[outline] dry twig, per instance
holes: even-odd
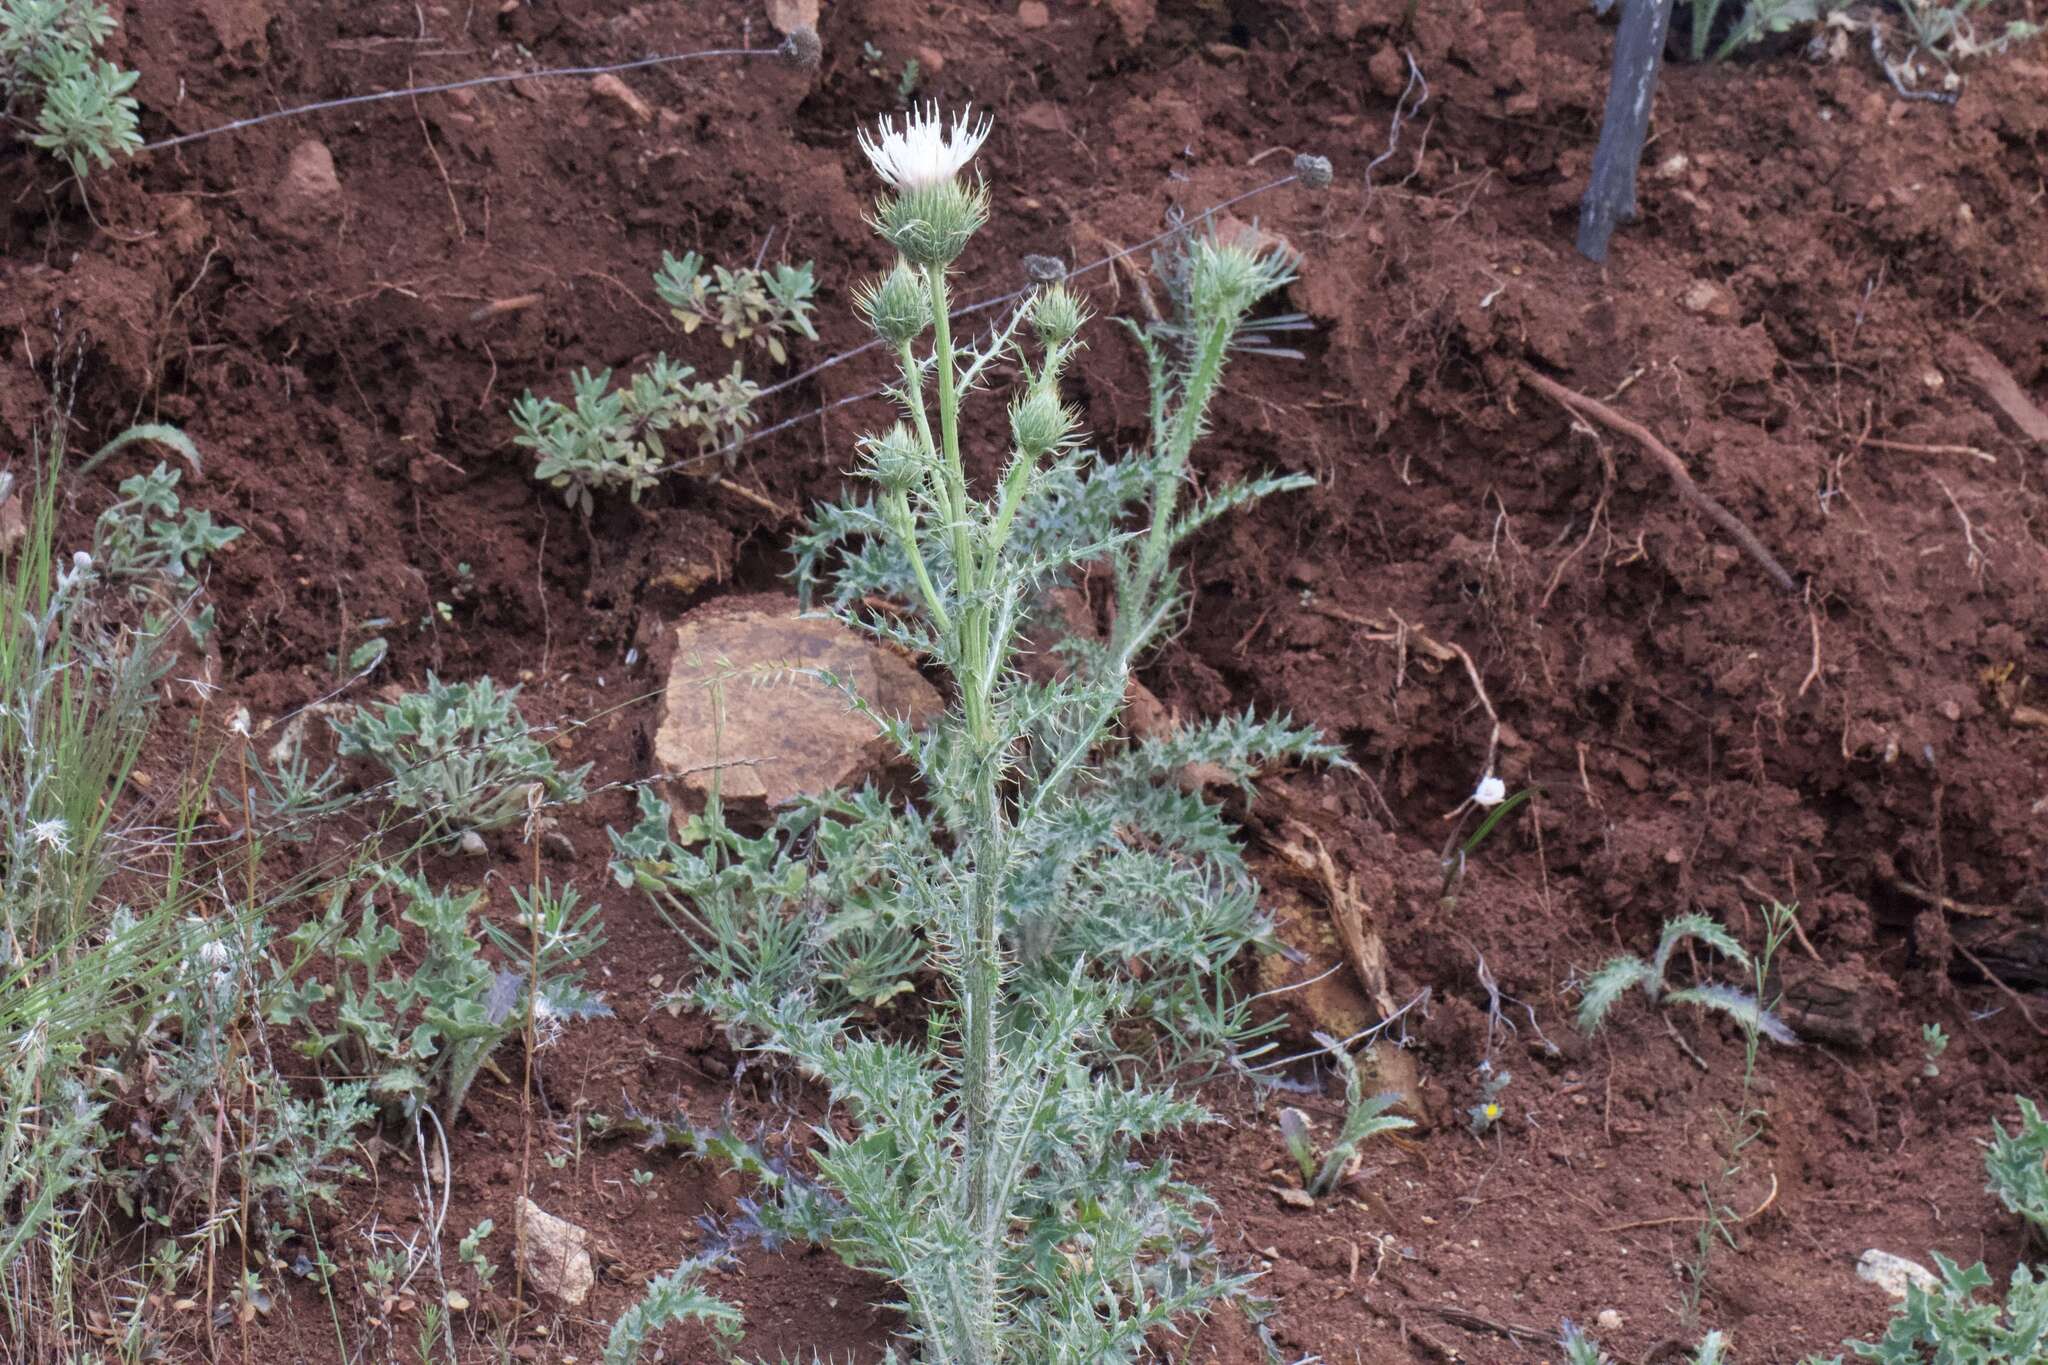
[[[1749,554],[1784,592],[1797,593],[1799,584],[1762,543],[1733,513],[1701,489],[1681,460],[1648,429],[1605,404],[1566,387],[1524,364],[1517,367],[1524,379],[1566,409],[1594,419],[1636,442],[1666,473],[1683,497],[1730,535]]]

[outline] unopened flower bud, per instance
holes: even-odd
[[[1334,169],[1329,157],[1302,152],[1294,158],[1293,169],[1299,181],[1308,188],[1320,190],[1328,187],[1334,181]]]
[[[815,71],[820,67],[822,59],[822,44],[814,28],[806,25],[792,29],[778,51],[794,65],[805,71]]]
[[[1086,309],[1076,297],[1062,285],[1056,285],[1040,292],[1033,305],[1032,325],[1041,343],[1049,349],[1071,341],[1088,319]]]
[[[906,492],[915,486],[923,476],[925,462],[917,439],[905,425],[899,422],[884,434],[862,438],[862,452],[865,458],[865,472],[886,490],[893,493]]]
[[[1077,415],[1049,390],[1040,388],[1034,390],[1012,406],[1010,416],[1013,438],[1018,451],[1026,459],[1034,462],[1068,443],[1078,420]]]
[[[891,346],[900,346],[915,340],[931,323],[930,296],[917,274],[901,261],[886,277],[863,288],[856,296],[857,305],[879,337]]]

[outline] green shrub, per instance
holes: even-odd
[[[521,1032],[526,1022],[528,953],[539,987],[533,1008],[544,1042],[561,1021],[608,1015],[608,1009],[581,989],[579,963],[601,945],[593,907],[579,913],[576,893],[544,887],[531,898],[517,893],[520,925],[538,937],[534,945],[486,920],[479,935],[476,913],[484,893],[438,890],[410,874],[385,869],[352,902],[347,884],[331,891],[323,914],[304,923],[285,940],[295,952],[281,970],[269,1021],[303,1029],[299,1052],[317,1061],[333,1056],[350,1076],[368,1077],[369,1095],[389,1110],[409,1117],[431,1103],[450,1122],[458,1117],[473,1081],[497,1047]],[[379,916],[377,894],[388,890],[404,903],[397,920],[420,930],[425,950],[416,965],[400,960],[403,941],[398,926]],[[485,942],[498,950],[500,965],[494,967],[481,950]]]
[[[97,50],[115,28],[115,20],[98,0],[0,0],[0,111],[6,122],[26,127],[31,143],[64,159],[81,178],[94,166],[103,168],[140,147],[136,102],[129,93],[139,77],[97,57]]]
[[[391,798],[397,806],[420,813],[431,836],[449,836],[504,827],[524,816],[538,793],[549,801],[570,804],[582,801],[589,765],[566,773],[560,771],[546,745],[535,736],[516,706],[517,687],[500,692],[488,676],[473,683],[446,684],[430,673],[425,688],[385,705],[359,709],[352,719],[333,723],[342,757],[367,756],[389,772]]]

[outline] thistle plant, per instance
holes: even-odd
[[[1727,1014],[1750,1034],[1760,1034],[1784,1045],[1797,1044],[1797,1035],[1761,1003],[1757,994],[1719,983],[1706,983],[1674,990],[1669,987],[1667,976],[1673,951],[1689,940],[1695,941],[1747,971],[1755,968],[1751,957],[1726,929],[1704,914],[1688,913],[1666,921],[1655,954],[1647,961],[1630,955],[1611,958],[1583,986],[1578,1016],[1580,1030],[1596,1033],[1615,1004],[1630,988],[1639,986],[1651,1003],[1684,1003]]]
[[[1874,1342],[1846,1341],[1853,1358],[1893,1365],[2028,1365],[2048,1358],[2048,1280],[2023,1262],[2015,1266],[2003,1303],[1982,1301],[1979,1292],[1992,1286],[1993,1280],[1981,1262],[1964,1269],[1938,1252],[1932,1254],[1940,1284],[1930,1290],[1914,1279],[1907,1282],[1905,1302],[1899,1305],[1883,1336]],[[1844,1365],[1840,1355],[1825,1360],[1808,1356],[1802,1365]]]
[[[607,1016],[610,1011],[581,988],[578,964],[601,945],[593,908],[579,912],[575,892],[542,888],[531,898],[519,896],[520,922],[533,942],[486,921],[479,936],[476,914],[484,893],[441,890],[410,874],[387,869],[350,904],[350,885],[331,891],[323,914],[307,920],[284,941],[295,951],[280,969],[269,1021],[302,1029],[298,1051],[317,1061],[333,1055],[351,1075],[369,1078],[369,1096],[392,1112],[409,1117],[432,1103],[451,1121],[459,1115],[468,1091],[496,1048],[521,1032],[527,1018],[528,966],[539,989],[532,1010],[543,1029],[559,1029],[563,1020]],[[400,929],[378,912],[377,892],[391,892],[404,904],[396,919],[420,931],[425,951],[416,965],[403,963]],[[503,966],[494,966],[481,952],[482,941],[496,948]]]
[[[139,77],[98,57],[98,50],[117,25],[113,17],[98,0],[0,0],[0,121],[22,130],[32,144],[61,158],[82,178],[95,166],[103,168],[142,145],[137,125],[137,103],[129,93]]]
[[[2009,1211],[2020,1215],[2027,1223],[2031,1239],[2039,1246],[2048,1246],[2048,1127],[2034,1102],[2023,1096],[2014,1096],[2020,1119],[2014,1132],[2008,1133],[2001,1122],[1993,1120],[1994,1136],[1985,1156],[1990,1189]]]
[[[1214,761],[1245,782],[1274,758],[1338,758],[1311,734],[1247,716],[1132,743],[1115,729],[1137,660],[1186,610],[1170,558],[1175,545],[1231,508],[1306,480],[1266,479],[1184,506],[1188,461],[1250,308],[1290,278],[1283,259],[1207,235],[1187,241],[1189,325],[1177,336],[1138,332],[1154,385],[1150,445],[1116,460],[1087,447],[1060,384],[1082,350],[1083,306],[1060,286],[1041,290],[976,346],[953,336],[949,272],[990,213],[987,189],[961,179],[990,125],[928,109],[860,140],[888,187],[873,220],[897,261],[859,295],[860,310],[896,359],[898,422],[859,443],[869,497],[821,509],[797,548],[799,589],[852,625],[920,657],[949,680],[953,704],[926,733],[868,712],[919,773],[921,802],[900,806],[872,793],[802,806],[756,837],[728,829],[718,800],[672,835],[667,808],[646,795],[640,827],[615,837],[617,876],[652,893],[703,957],[695,996],[753,1049],[786,1057],[827,1085],[842,1122],[817,1131],[816,1180],[779,1173],[752,1221],[777,1236],[804,1236],[895,1282],[919,1359],[953,1365],[1134,1359],[1152,1334],[1236,1288],[1201,1226],[1204,1197],[1133,1146],[1205,1117],[1139,1060],[1172,1029],[1190,1060],[1225,1058],[1249,1032],[1224,980],[1230,956],[1266,934],[1230,825],[1217,807],[1167,780],[1189,761]],[[1106,640],[1064,639],[1065,674],[1037,683],[1017,669],[1022,639],[1046,592],[1098,563],[1114,580],[1117,616]],[[859,920],[908,957],[879,956],[884,997],[913,982],[926,1015],[921,1035],[867,1025],[873,1001],[820,971]],[[969,476],[963,410],[999,359],[1022,375],[993,485],[982,491]]]
[[[517,708],[517,687],[500,692],[487,676],[474,683],[446,684],[430,673],[424,691],[408,693],[388,705],[361,709],[349,720],[332,722],[341,757],[367,756],[388,771],[393,803],[420,813],[430,836],[446,836],[500,828],[523,816],[537,796],[570,805],[582,801],[589,765],[564,773],[545,745],[532,731]]]

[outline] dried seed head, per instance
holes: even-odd
[[[1311,189],[1325,189],[1334,181],[1334,171],[1332,163],[1328,157],[1307,153],[1296,155],[1293,164],[1294,172],[1301,183]]]
[[[1068,272],[1065,262],[1058,257],[1026,253],[1021,262],[1027,279],[1035,283],[1056,283],[1064,280]]]
[[[857,305],[879,337],[891,346],[901,346],[921,336],[931,322],[930,296],[917,275],[907,264],[900,262],[887,276],[862,288],[856,297]]]
[[[820,67],[822,59],[822,45],[818,35],[812,27],[806,25],[795,28],[788,34],[780,48],[781,54],[795,66],[808,72],[814,72]]]

